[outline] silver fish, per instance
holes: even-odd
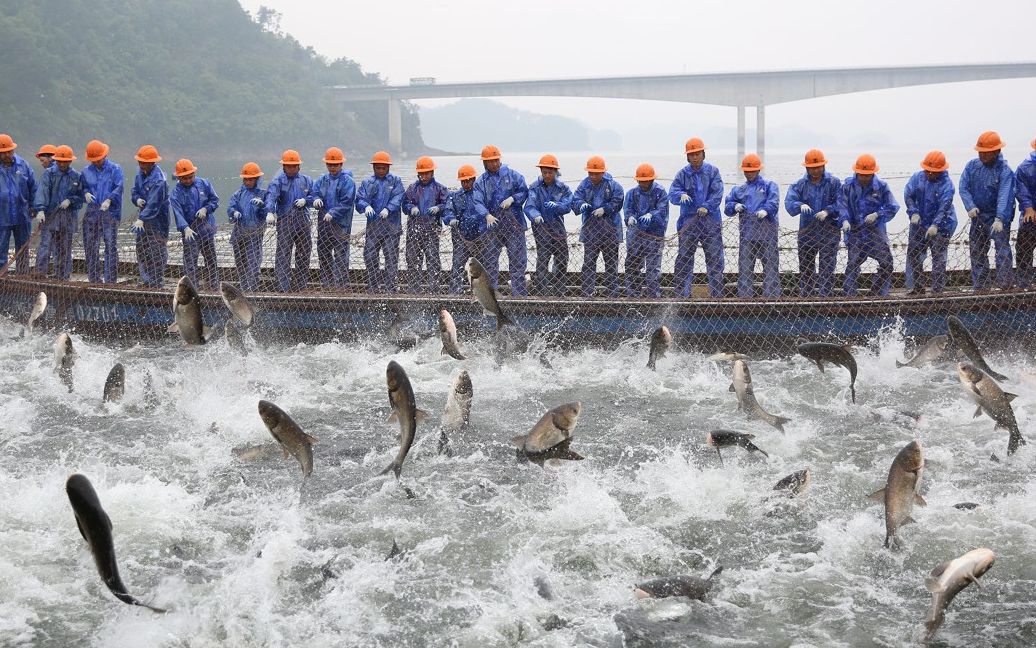
[[[32,334],[35,322],[41,318],[47,308],[48,300],[46,293],[41,291],[36,297],[28,320],[26,329],[30,335]]]
[[[439,445],[439,454],[450,454],[448,435],[447,431],[458,431],[469,424],[471,404],[473,395],[473,389],[470,377],[466,370],[462,370],[456,377],[446,403],[442,418]]]
[[[582,406],[580,402],[570,402],[553,408],[543,415],[528,434],[514,437],[512,441],[517,448],[517,453],[519,457],[541,465],[548,459],[582,460],[582,456],[570,449],[574,429],[578,422]]]
[[[803,494],[808,491],[811,485],[811,474],[809,469],[803,469],[795,472],[783,478],[776,483],[773,490],[778,491],[784,491],[796,496]]]
[[[655,371],[656,367],[656,361],[664,357],[672,341],[672,336],[669,329],[663,325],[654,331],[651,337],[648,362],[647,367]]]
[[[896,361],[896,368],[908,367],[917,368],[943,358],[950,343],[949,337],[945,335],[937,335],[928,340],[912,359],[906,362]]]
[[[772,414],[763,409],[755,397],[750,372],[746,361],[742,359],[735,359],[733,365],[733,380],[729,390],[736,393],[738,398],[738,410],[745,412],[749,419],[756,419],[768,423],[784,434],[783,425],[792,419]]]
[[[1020,432],[1016,418],[1010,403],[1017,395],[1002,390],[997,383],[979,369],[965,363],[958,363],[958,376],[963,387],[970,398],[976,403],[977,407],[974,416],[978,417],[984,412],[997,423],[995,427],[1007,429],[1009,433],[1008,455],[1014,454],[1019,445],[1027,444]]]
[[[813,342],[803,341],[797,345],[797,352],[804,357],[815,363],[820,371],[824,373],[824,363],[828,363],[846,368],[850,375],[850,387],[852,402],[856,403],[855,384],[858,371],[856,361],[849,348],[843,345],[821,342]]]
[[[125,392],[125,371],[124,366],[120,363],[116,363],[112,368],[107,376],[103,390],[103,402],[116,402],[121,400]]]
[[[305,478],[311,474],[313,469],[313,457],[312,446],[318,439],[304,432],[296,422],[283,410],[272,402],[262,400],[258,401],[258,412],[264,423],[271,434],[281,446],[285,459],[292,455],[298,460]]]
[[[169,331],[179,333],[185,344],[190,345],[201,345],[206,343],[201,307],[201,302],[195,289],[189,277],[183,276],[178,282],[174,294],[172,309],[175,322],[170,326]]]
[[[954,346],[961,350],[972,362],[976,366],[997,381],[1005,381],[1007,377],[995,371],[989,367],[981,353],[976,342],[968,329],[958,317],[951,315],[946,318],[949,331],[949,336]]]
[[[244,293],[236,286],[230,283],[225,282],[221,282],[220,287],[222,300],[236,320],[245,328],[249,328],[252,324],[254,317],[254,310]]]
[[[496,292],[490,283],[487,273],[479,261],[472,257],[466,262],[465,267],[473,294],[483,308],[485,316],[491,315],[496,317],[498,330],[506,324],[514,324],[503,312],[498,301]]]
[[[398,480],[403,463],[414,441],[418,421],[424,420],[427,414],[417,408],[414,393],[408,377],[404,369],[394,361],[390,361],[386,370],[386,378],[389,400],[392,412],[388,420],[392,422],[398,421],[400,428],[400,436],[401,446],[395,459],[380,474],[394,473]]]
[[[459,345],[456,325],[450,312],[444,308],[439,311],[439,329],[442,345],[441,355],[447,354],[456,359],[461,360],[465,360],[466,358]]]
[[[886,534],[884,546],[889,547],[900,527],[915,521],[910,517],[915,503],[920,506],[928,505],[918,492],[923,474],[924,460],[921,444],[916,439],[900,450],[890,468],[885,487],[871,494],[869,498],[884,502],[885,512]]]
[[[749,452],[759,451],[764,457],[768,457],[768,454],[752,442],[756,435],[728,430],[715,430],[706,433],[706,443],[710,446],[715,447],[722,466],[723,460],[720,451],[720,447],[726,447],[739,446],[744,448]]]
[[[933,594],[930,610],[925,620],[925,640],[930,639],[942,624],[946,609],[958,594],[972,583],[979,585],[978,579],[982,576],[993,566],[996,556],[989,548],[977,548],[959,557],[936,566],[925,580],[925,586]]]
[[[70,335],[66,332],[61,332],[55,341],[54,350],[55,368],[61,381],[65,384],[71,394],[73,390],[73,375],[72,370],[75,363],[76,356]]]

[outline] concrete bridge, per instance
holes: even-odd
[[[340,102],[387,101],[390,148],[397,151],[402,150],[400,102],[404,100],[434,98],[538,96],[593,97],[666,101],[732,106],[736,108],[738,129],[738,160],[745,154],[745,107],[755,106],[758,155],[763,156],[765,139],[765,106],[827,96],[923,85],[985,80],[1036,77],[1036,62],[991,64],[827,69],[645,76],[557,79],[392,86],[333,86],[329,88]]]

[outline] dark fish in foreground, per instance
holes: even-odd
[[[850,378],[850,387],[852,402],[855,403],[855,383],[858,370],[856,361],[849,349],[845,346],[830,343],[801,341],[797,346],[797,352],[804,357],[814,362],[820,371],[824,373],[824,362],[829,363],[846,368],[849,372]]]
[[[121,400],[125,392],[125,371],[124,366],[120,363],[116,363],[112,368],[107,376],[103,390],[103,402],[116,402]]]
[[[426,418],[426,413],[417,408],[414,393],[408,377],[404,369],[394,361],[389,361],[386,371],[386,378],[389,400],[392,411],[387,421],[392,422],[398,421],[400,428],[400,436],[401,446],[395,459],[379,474],[383,475],[392,472],[398,480],[403,463],[414,441],[416,430],[417,422]]]
[[[225,282],[221,282],[220,286],[221,296],[224,303],[234,317],[244,328],[248,328],[252,325],[254,317],[254,310],[244,293],[235,285]]]
[[[783,478],[777,482],[773,488],[776,491],[784,491],[794,496],[797,496],[807,492],[811,485],[811,474],[809,469],[803,469],[795,472]]]
[[[751,441],[756,435],[728,430],[716,430],[706,433],[706,443],[710,446],[715,447],[722,466],[723,462],[720,448],[738,446],[745,448],[749,452],[759,451],[765,458],[769,455]]]
[[[956,316],[950,315],[947,319],[950,340],[954,346],[962,351],[972,362],[976,366],[997,381],[1005,381],[1007,377],[991,369],[984,359],[975,340],[965,325]]]
[[[26,328],[27,332],[31,335],[36,321],[40,320],[46,309],[48,301],[46,293],[41,291],[35,298],[33,307],[30,313]]]
[[[582,456],[570,449],[574,429],[578,422],[582,406],[580,402],[570,402],[553,408],[543,415],[528,434],[514,437],[512,441],[517,448],[518,457],[542,466],[544,462],[551,459],[572,460],[584,460]]]
[[[992,567],[995,561],[995,555],[989,548],[979,548],[968,552],[957,558],[938,565],[925,579],[925,586],[932,594],[932,603],[925,621],[925,640],[930,640],[943,622],[946,609],[959,593],[972,583],[979,585],[978,579]]]
[[[755,396],[750,372],[746,361],[742,359],[735,359],[733,365],[733,380],[729,390],[736,393],[738,400],[738,410],[745,412],[749,419],[756,419],[768,423],[784,434],[783,424],[788,423],[791,419],[769,413],[759,404]]]
[[[459,360],[465,360],[466,358],[459,345],[456,325],[450,312],[445,309],[441,309],[439,313],[439,329],[442,346],[441,355],[448,355]]]
[[[928,340],[912,359],[904,363],[896,361],[896,368],[908,367],[917,368],[925,364],[933,362],[943,357],[950,344],[950,338],[946,335],[937,335]]]
[[[146,605],[128,593],[119,573],[112,535],[112,522],[102,507],[96,492],[88,479],[82,474],[72,474],[66,482],[66,491],[75,516],[76,522],[82,536],[87,543],[93,556],[98,572],[106,586],[121,601],[128,604],[143,607],[158,613],[165,613],[164,609]]]
[[[186,345],[202,345],[206,343],[201,307],[201,301],[189,277],[183,275],[178,282],[174,294],[172,307],[174,322],[169,328],[169,332],[178,332]]]
[[[685,575],[656,579],[641,583],[634,586],[634,593],[637,598],[664,598],[681,596],[696,600],[703,600],[713,585],[713,579],[722,572],[723,567],[719,566],[705,579],[695,576]]]
[[[467,370],[462,370],[455,379],[446,403],[442,417],[438,453],[450,455],[449,442],[447,432],[459,430],[469,424],[471,404],[473,396],[473,386]]]
[[[995,428],[1003,428],[1009,430],[1008,456],[1012,454],[1017,450],[1017,446],[1027,444],[1020,431],[1010,402],[1016,398],[1015,394],[1004,392],[995,381],[978,369],[965,363],[958,363],[958,375],[961,383],[967,394],[978,405],[973,417],[978,417],[984,412],[995,421]]]
[[[483,308],[485,316],[491,315],[496,317],[497,322],[496,326],[498,330],[506,324],[514,324],[502,311],[495,291],[490,283],[486,271],[479,261],[470,256],[465,266],[473,294]]]
[[[313,459],[312,444],[319,440],[303,431],[299,425],[283,410],[275,404],[261,399],[258,403],[258,412],[264,423],[272,435],[281,446],[285,459],[292,455],[297,459],[301,467],[304,477],[308,477],[312,473],[313,465]]]
[[[55,368],[59,377],[70,393],[73,391],[73,375],[72,371],[74,366],[76,357],[71,338],[67,332],[62,332],[58,336],[55,342],[54,349]]]
[[[664,357],[672,341],[672,337],[668,328],[663,325],[654,331],[651,337],[648,362],[646,366],[654,371],[656,368],[656,361]]]
[[[911,515],[914,504],[921,506],[927,506],[926,502],[918,493],[923,473],[924,459],[921,445],[916,439],[900,450],[890,468],[885,487],[871,494],[869,498],[884,502],[885,512],[886,534],[884,545],[888,549],[901,526],[914,522]]]

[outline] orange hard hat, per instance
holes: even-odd
[[[3,132],[0,136],[0,152],[7,152],[15,150],[17,148],[17,144],[13,140],[11,136]]]
[[[1002,141],[998,133],[994,131],[986,131],[980,135],[974,148],[978,152],[988,152],[997,151],[1005,146],[1005,142]]]
[[[1031,147],[1034,149],[1036,149],[1036,139],[1033,139],[1031,143]]]
[[[330,147],[325,152],[323,161],[327,164],[343,164],[345,160],[345,157],[342,151],[337,147]]]
[[[705,150],[705,145],[702,139],[695,137],[689,139],[685,144],[685,154],[688,154]]]
[[[384,151],[378,151],[373,155],[371,160],[371,164],[382,164],[391,165],[392,163],[390,155]]]
[[[635,173],[635,179],[638,181],[652,181],[656,179],[656,175],[654,167],[650,164],[644,163],[638,166]]]
[[[296,150],[288,149],[283,152],[281,157],[280,164],[285,165],[301,165],[301,159],[300,155]]]
[[[139,148],[136,154],[135,158],[138,162],[153,163],[159,162],[162,159],[159,155],[156,148],[152,145],[144,145]]]
[[[587,161],[585,168],[586,172],[591,172],[602,173],[606,171],[606,166],[604,158],[600,156],[592,156]]]
[[[61,162],[70,162],[78,159],[74,156],[72,147],[66,145],[61,145],[56,147],[54,157],[54,161]]]
[[[109,146],[103,142],[95,139],[89,142],[86,147],[86,159],[91,162],[96,162],[106,157],[109,151]]]
[[[556,170],[560,169],[559,163],[557,157],[552,154],[544,154],[540,159],[536,167],[543,168],[551,168]]]
[[[481,158],[483,161],[494,160],[499,160],[502,156],[499,148],[494,145],[485,145],[481,152]]]
[[[943,153],[937,150],[933,150],[927,154],[921,163],[921,168],[927,171],[938,173],[947,170],[949,166]]]
[[[474,167],[466,164],[461,166],[458,170],[457,174],[458,180],[462,180],[474,179],[477,177],[477,173]]]
[[[828,163],[822,151],[818,149],[811,149],[805,153],[803,167],[810,168],[824,166]]]
[[[865,175],[872,175],[879,171],[875,157],[870,154],[863,154],[858,157],[853,167],[854,173]]]
[[[243,165],[240,175],[241,178],[258,178],[264,174],[258,164],[253,162],[249,162]]]
[[[51,144],[43,144],[37,152],[36,155],[37,158],[44,156],[54,156],[56,153],[56,147]]]
[[[741,162],[741,169],[744,171],[760,171],[763,167],[761,160],[757,154],[752,153],[746,155]]]
[[[174,173],[173,172],[174,177],[181,177],[190,175],[196,173],[197,169],[190,160],[185,158],[186,159],[179,159],[176,163]]]
[[[429,172],[435,170],[436,166],[432,158],[427,156],[421,156],[416,163],[416,171],[419,173]]]

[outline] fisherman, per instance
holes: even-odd
[[[581,275],[581,292],[584,297],[591,297],[595,294],[598,255],[602,257],[605,265],[604,283],[607,295],[614,298],[619,296],[619,290],[617,273],[619,244],[623,241],[623,225],[621,217],[624,195],[621,185],[607,172],[605,161],[601,156],[591,156],[584,167],[588,175],[579,185],[573,195],[572,202],[574,209],[581,217],[580,241],[585,245]]]
[[[317,209],[317,252],[321,282],[324,288],[347,288],[352,225],[356,195],[356,187],[351,170],[343,170],[345,156],[339,147],[331,147],[326,150],[323,160],[328,172],[318,178],[313,187],[313,207]]]
[[[1032,285],[1036,271],[1034,267],[1034,249],[1036,249],[1036,138],[1030,143],[1033,150],[1028,158],[1019,165],[1016,172],[1016,192],[1019,209],[1022,213],[1017,235],[1016,246],[1017,282],[1018,288],[1027,289]]]
[[[100,244],[104,242],[103,282],[110,284],[118,283],[118,252],[117,237],[121,214],[124,186],[124,175],[121,166],[108,159],[109,147],[103,141],[91,140],[86,146],[86,158],[89,164],[81,171],[86,209],[83,219],[83,240],[85,261],[88,281],[99,284],[102,280],[102,267],[100,255]]]
[[[524,208],[524,213],[532,222],[532,230],[536,245],[536,268],[533,280],[533,294],[559,296],[564,294],[566,289],[569,254],[565,216],[571,212],[572,191],[566,184],[558,179],[561,174],[557,157],[551,154],[544,154],[539,161],[540,176],[529,187],[529,196]],[[549,268],[553,258],[553,271]]]
[[[56,152],[56,147],[51,144],[43,144],[35,155],[41,166],[41,172],[44,172],[53,165],[53,159]]]
[[[762,296],[771,298],[780,297],[779,258],[777,241],[779,193],[776,183],[761,177],[762,163],[758,155],[749,153],[742,160],[741,167],[746,181],[741,185],[732,188],[725,201],[724,213],[728,216],[739,215],[739,247],[738,298],[750,298],[754,297],[754,276],[756,259],[763,265],[763,277]]]
[[[488,248],[495,251],[495,258],[499,257],[499,249],[494,243],[493,234],[489,233],[485,218],[479,215],[476,208],[473,189],[477,175],[474,166],[465,164],[458,169],[457,177],[461,184],[461,189],[451,192],[446,203],[443,219],[444,223],[450,228],[453,252],[448,290],[452,294],[459,294],[463,291],[465,278],[465,265],[469,257],[475,257],[484,268],[494,256],[486,253]]]
[[[279,292],[299,291],[305,288],[308,282],[310,258],[312,248],[311,225],[308,210],[313,200],[313,181],[309,176],[300,173],[301,159],[297,151],[289,149],[283,152],[280,162],[282,169],[268,185],[266,202],[267,224],[275,224],[277,236],[275,259],[275,274]],[[294,251],[294,268],[292,268],[292,257]]]
[[[886,231],[886,223],[892,220],[899,208],[886,182],[875,175],[879,168],[873,155],[863,154],[858,157],[853,167],[854,175],[847,178],[842,185],[838,202],[838,212],[842,220],[842,230],[845,234],[848,250],[848,260],[844,277],[843,292],[848,296],[858,295],[857,281],[861,266],[868,257],[878,262],[878,269],[872,284],[872,293],[884,296],[890,291],[893,261]]]
[[[677,296],[690,297],[695,252],[700,243],[704,254],[709,291],[712,297],[722,297],[724,260],[720,208],[724,188],[719,169],[705,161],[705,145],[701,139],[696,137],[688,140],[685,145],[685,152],[688,165],[678,172],[669,190],[669,199],[672,204],[679,206],[680,215],[676,225],[679,236],[679,245],[674,272],[674,285]]]
[[[975,290],[989,290],[993,283],[990,274],[988,254],[991,241],[995,245],[996,286],[1002,290],[1011,286],[1012,255],[1010,245],[1010,232],[1016,199],[1014,174],[1000,152],[1004,144],[996,131],[986,131],[980,135],[974,148],[979,154],[978,158],[970,160],[962,173],[959,183],[960,196],[970,220],[969,239],[972,283]]]
[[[3,133],[0,137],[0,247],[2,247],[2,263],[0,267],[6,268],[11,236],[14,236],[16,267],[17,274],[24,274],[29,272],[29,261],[27,245],[31,230],[31,213],[37,189],[37,182],[34,173],[26,161],[13,151],[18,147],[9,134]]]
[[[664,186],[657,181],[654,166],[645,163],[636,168],[635,179],[639,185],[626,193],[623,208],[627,228],[626,237],[627,248],[624,267],[626,296],[660,298],[660,285],[662,250],[669,214],[668,194]]]
[[[410,292],[417,294],[424,292],[437,295],[440,291],[441,260],[439,239],[442,228],[442,215],[449,195],[448,188],[434,179],[435,163],[431,157],[423,156],[416,161],[417,180],[406,189],[403,201],[403,211],[408,214],[405,250],[407,265],[408,285]]]
[[[930,250],[932,269],[930,285],[933,293],[940,293],[945,289],[946,277],[947,245],[957,225],[953,204],[955,189],[947,171],[949,166],[943,153],[934,149],[927,154],[921,163],[922,170],[912,175],[904,190],[904,202],[910,221],[907,256],[914,283],[910,295],[923,295],[925,291],[923,275],[923,264],[926,253]]]
[[[174,175],[177,179],[170,196],[170,206],[178,230],[182,233],[183,251],[183,271],[191,280],[193,285],[200,288],[198,269],[199,252],[205,260],[204,286],[213,292],[219,288],[220,278],[215,245],[216,221],[215,215],[219,205],[219,198],[208,180],[196,176],[197,169],[189,159],[179,159],[175,165]]]
[[[840,219],[837,207],[837,201],[841,186],[841,180],[826,171],[826,158],[821,150],[813,149],[806,152],[803,164],[806,174],[790,187],[784,203],[789,216],[799,216],[798,245],[798,292],[800,296],[818,295],[829,298],[833,293],[834,277],[840,238]]]
[[[486,269],[493,289],[497,288],[499,272],[499,252],[501,247],[506,248],[512,297],[528,295],[525,276],[527,265],[527,246],[525,232],[527,224],[523,211],[523,206],[528,196],[528,190],[525,179],[521,174],[502,163],[500,150],[495,145],[488,145],[482,148],[481,157],[485,171],[476,181],[474,189],[476,210],[485,220],[491,236],[495,238],[496,254]],[[492,255],[493,249],[489,246],[487,253]]]
[[[263,242],[266,226],[266,209],[267,191],[261,187],[261,178],[264,174],[259,165],[253,162],[249,162],[243,165],[240,175],[243,184],[232,196],[227,209],[228,217],[233,226],[230,239],[241,289],[247,292],[259,291],[260,270],[263,254]]]
[[[139,148],[135,157],[139,167],[131,194],[131,199],[140,211],[130,229],[136,233],[136,252],[140,277],[140,284],[145,287],[162,288],[164,279],[164,274],[168,258],[167,243],[169,231],[169,192],[164,172],[158,164],[161,160],[157,150],[153,145],[145,145]]]
[[[57,147],[54,157],[55,164],[45,170],[38,187],[35,200],[36,220],[41,232],[35,267],[36,272],[46,276],[51,260],[54,266],[53,277],[67,281],[70,277],[72,266],[72,240],[78,225],[77,220],[78,210],[82,207],[84,199],[82,176],[70,165],[76,158],[71,147],[62,145]]]
[[[356,210],[365,214],[367,221],[364,255],[369,293],[396,293],[399,256],[399,240],[401,232],[401,206],[404,194],[403,184],[399,177],[390,173],[391,159],[387,152],[377,151],[371,159],[373,173],[361,183],[356,199]],[[385,267],[381,269],[381,256]]]

